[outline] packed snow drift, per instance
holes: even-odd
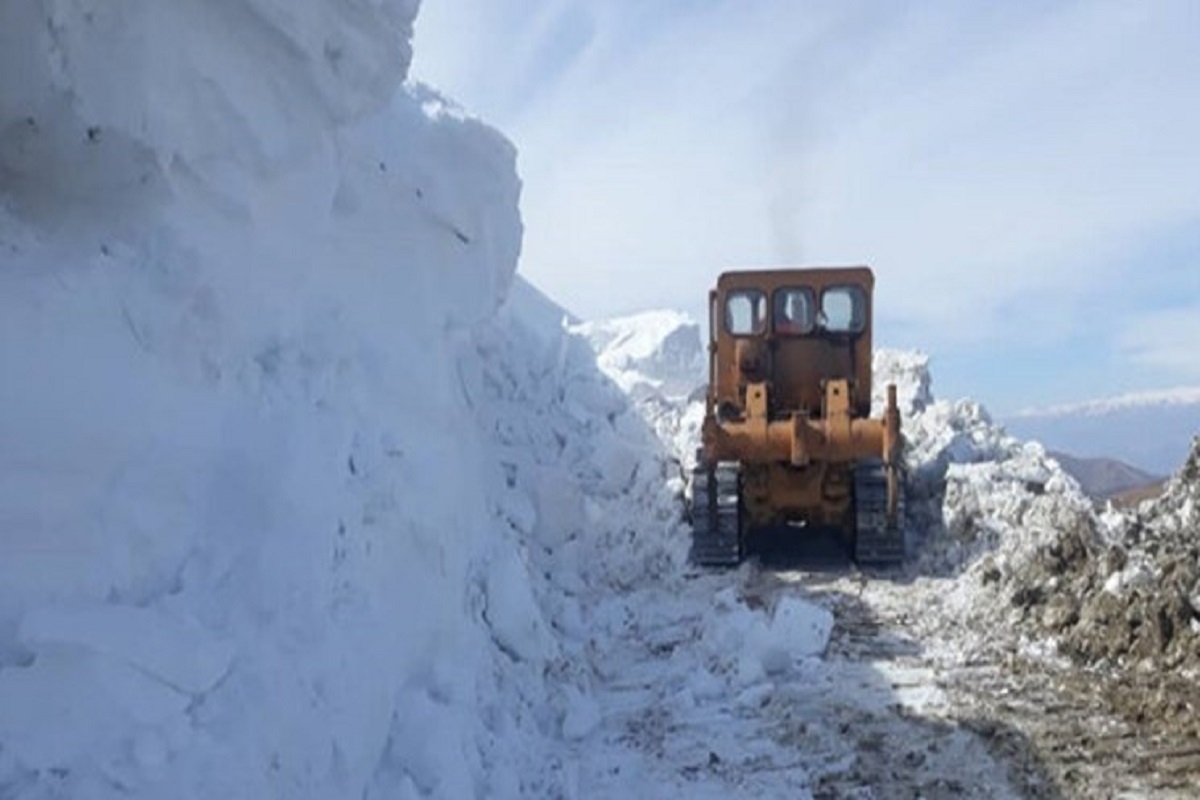
[[[0,793],[7,797],[376,797],[496,795],[521,784],[518,755],[539,749],[497,684],[505,660],[495,642],[528,648],[525,567],[484,499],[493,453],[464,395],[458,361],[474,326],[492,317],[512,281],[521,236],[513,149],[505,140],[422,87],[403,86],[415,3],[246,2],[65,3],[17,0],[0,8],[0,497]]]

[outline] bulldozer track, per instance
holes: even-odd
[[[736,464],[721,463],[712,469],[700,465],[693,471],[692,492],[692,537],[691,561],[697,565],[709,567],[735,567],[741,561],[741,527],[740,472]]]
[[[855,469],[855,559],[860,565],[879,566],[893,566],[903,562],[905,554],[903,489],[898,499],[894,523],[889,524],[887,478],[885,468],[881,461],[875,460],[858,464]]]

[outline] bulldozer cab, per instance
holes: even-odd
[[[849,381],[849,404],[854,416],[869,417],[871,398],[871,307],[874,278],[868,267],[725,272],[710,295],[710,400],[721,419],[745,417],[747,386],[765,381],[770,387],[770,418],[795,412],[814,418],[824,417],[825,383],[833,378]]]

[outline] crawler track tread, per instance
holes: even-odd
[[[894,566],[903,562],[905,557],[904,503],[903,490],[900,495],[895,519],[889,520],[887,510],[888,502],[887,478],[884,464],[879,461],[870,461],[859,464],[855,469],[854,509],[855,525],[855,559],[860,565],[877,566]]]
[[[693,471],[692,490],[692,536],[691,561],[697,565],[709,567],[733,567],[740,563],[742,555],[741,528],[740,475],[737,464],[722,463],[712,468],[700,465]]]

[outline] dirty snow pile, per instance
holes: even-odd
[[[1049,639],[1059,652],[1088,664],[1200,669],[1200,448],[1195,443],[1189,460],[1160,496],[1128,514],[1110,510],[1098,515],[1072,479],[1035,443],[1022,443],[1004,434],[977,404],[931,402],[922,358],[884,352],[877,355],[876,377],[898,382],[905,420],[910,522],[919,533],[918,568],[939,573],[966,566],[955,601],[970,616],[1015,621],[1032,639]]]
[[[1020,628],[1030,640],[1049,643],[1054,649],[1106,677],[1106,695],[1129,720],[1161,730],[1177,730],[1193,739],[1200,735],[1200,567],[1200,512],[1200,444],[1197,440],[1183,469],[1172,479],[1163,495],[1126,514],[1109,509],[1100,516],[1098,536],[1064,533],[1054,545],[1041,549],[1025,574],[1025,583],[1011,595],[1011,606],[1020,612]]]
[[[1126,513],[1109,510],[1102,518],[1106,534],[1104,546],[1081,554],[1042,599],[1046,607],[1041,621],[1060,638],[1064,649],[1077,658],[1089,662],[1173,669],[1184,668],[1200,675],[1200,441],[1198,437],[1183,468],[1169,482],[1161,495]]]
[[[960,612],[977,621],[1009,621],[1032,640],[1050,641],[1059,652],[1089,664],[1200,668],[1200,475],[1200,446],[1161,496],[1128,516],[1114,511],[1097,514],[1078,486],[1037,443],[1020,443],[995,426],[980,405],[966,400],[952,404],[931,400],[924,357],[884,352],[876,357],[876,381],[897,381],[905,421],[910,523],[919,533],[917,569],[938,574],[965,569],[950,597]]]
[[[1090,527],[1092,519],[1090,503],[1077,484],[1036,442],[1022,442],[1007,434],[978,402],[966,399],[951,402],[933,399],[927,356],[919,353],[878,350],[874,362],[874,406],[880,410],[887,383],[896,383],[903,422],[910,527],[918,534],[914,542],[920,570],[947,575],[965,569],[971,576],[1020,580],[1020,574],[1034,554],[1057,541],[1061,532]]]

